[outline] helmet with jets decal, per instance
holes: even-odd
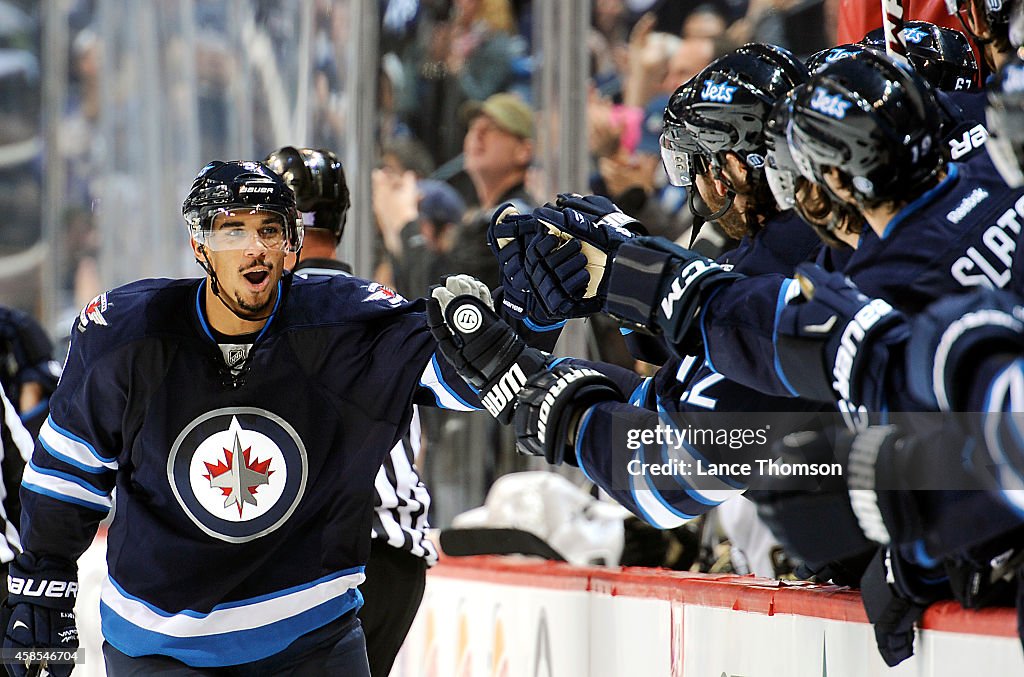
[[[695,77],[694,101],[686,108],[681,119],[694,138],[698,147],[710,158],[713,166],[722,168],[726,154],[734,153],[752,170],[755,183],[764,177],[765,126],[774,103],[795,86],[807,80],[808,72],[802,63],[786,50],[770,45],[750,43],[715,60]]]
[[[962,32],[925,21],[907,21],[900,34],[906,45],[908,59],[917,73],[937,89],[948,91],[972,91],[977,89],[979,69],[975,54],[966,35]],[[870,32],[862,39],[861,44],[885,51],[884,29],[879,28]]]
[[[866,51],[860,54],[831,63],[821,69],[796,91],[789,137],[793,157],[804,176],[828,189],[826,174],[838,169],[839,178],[861,205],[870,206],[882,202],[916,196],[920,190],[942,167],[942,120],[933,89],[918,76],[881,53]]]
[[[204,167],[197,176],[182,206],[182,213],[189,228],[191,237],[202,244],[210,237],[216,217],[235,211],[264,212],[280,218],[283,235],[280,248],[286,252],[296,252],[302,247],[303,227],[296,208],[294,193],[281,177],[261,163],[253,161],[213,161]]]

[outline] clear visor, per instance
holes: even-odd
[[[285,216],[279,212],[256,208],[226,209],[217,211],[209,221],[210,225],[209,229],[200,229],[192,235],[196,241],[214,251],[245,250],[252,248],[260,248],[272,251],[292,252],[298,249],[299,243],[292,241],[290,230],[294,233],[301,227],[296,224],[291,230],[287,226]]]
[[[769,153],[764,167],[766,178],[774,198],[780,210],[794,209],[796,203],[795,192],[795,182],[796,176],[791,172],[779,167],[772,153]]]
[[[667,175],[672,185],[688,187],[693,185],[693,180],[696,174],[701,174],[707,171],[707,163],[699,153],[686,152],[679,150],[677,145],[662,135],[661,140],[661,157]]]

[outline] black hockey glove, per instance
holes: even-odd
[[[948,297],[935,302],[914,319],[906,356],[906,371],[911,394],[916,401],[930,408],[945,411],[962,411],[969,407],[968,393],[983,361],[1004,353],[1008,358],[1024,354],[1024,308],[1016,296],[1003,291],[984,290],[973,293]]]
[[[546,206],[535,209],[532,216],[537,220],[537,235],[531,244],[527,259],[527,270],[533,290],[538,293],[547,311],[565,317],[584,317],[601,311],[608,284],[607,270],[616,252],[623,243],[635,237],[635,232],[644,232],[643,227],[605,198],[594,196],[586,197],[564,194],[559,196],[556,208]],[[561,245],[573,240],[579,243],[563,251]]]
[[[882,410],[886,402],[886,380],[890,359],[902,356],[902,351],[909,334],[909,328],[902,315],[883,300],[866,298],[844,275],[826,272],[813,264],[802,264],[795,269],[802,293],[787,301],[777,323],[779,361],[788,381],[800,396],[819,401],[837,402],[841,411],[859,418],[864,411],[876,412]]]
[[[531,289],[526,270],[526,254],[528,245],[536,233],[537,221],[530,215],[521,215],[512,203],[506,203],[495,210],[487,232],[488,243],[498,262],[503,293],[501,303],[509,317],[531,320],[542,325],[551,325],[559,320],[548,314]]]
[[[862,600],[869,620],[873,626],[879,652],[888,666],[893,667],[913,655],[914,625],[931,603],[943,599],[949,599],[951,594],[942,572],[926,570],[905,561],[896,551],[883,546],[869,565],[861,581]]]
[[[30,553],[21,553],[9,566],[8,582],[9,594],[4,606],[5,632],[3,646],[6,651],[33,650],[73,650],[78,648],[79,642],[74,609],[78,591],[77,572],[73,564],[59,559],[37,558]],[[33,660],[26,662],[12,662],[6,665],[9,674],[15,677],[37,674],[34,667],[44,661]],[[54,677],[68,677],[75,665],[52,662],[44,665]]]
[[[639,237],[631,240],[619,248],[611,270],[605,311],[631,326],[662,334],[680,354],[695,354],[690,343],[697,316],[709,293],[719,285],[742,278],[741,274],[731,272],[731,268],[658,237]]]
[[[504,425],[511,422],[516,403],[516,396],[531,376],[546,369],[550,356],[527,346],[493,310],[489,291],[483,283],[469,276],[461,275],[446,278],[444,287],[435,287],[427,303],[427,323],[442,353],[466,382],[479,392],[481,401],[488,412]]]
[[[572,450],[577,423],[584,412],[592,405],[605,401],[622,402],[625,398],[611,379],[591,368],[575,366],[564,362],[530,376],[519,394],[514,423],[517,450],[522,454],[542,456],[551,464],[558,465],[567,460],[573,465],[577,464]]]

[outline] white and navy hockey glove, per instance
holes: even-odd
[[[427,323],[442,353],[465,381],[477,391],[486,410],[503,425],[511,422],[516,403],[516,396],[531,376],[546,369],[551,356],[527,346],[494,311],[489,290],[482,282],[470,276],[459,275],[446,278],[444,286],[434,287],[427,303]]]
[[[15,654],[7,656],[12,659],[5,667],[15,677],[39,674],[40,667],[45,667],[53,677],[69,677],[74,667],[73,662],[57,662],[64,658],[58,653],[78,649],[79,640],[74,609],[78,590],[77,571],[72,563],[46,557],[38,558],[30,553],[22,553],[9,565],[8,582],[8,597],[3,606],[3,617],[5,624],[3,647],[6,652],[25,652],[26,660],[14,660]],[[45,657],[45,652],[54,652],[52,662]]]

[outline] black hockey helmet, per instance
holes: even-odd
[[[281,177],[261,163],[253,161],[213,161],[204,167],[197,176],[182,206],[182,213],[189,228],[191,237],[201,244],[206,244],[213,229],[214,220],[218,215],[237,210],[244,210],[275,213],[281,217],[284,234],[281,250],[288,252],[296,252],[302,247],[303,227],[298,215],[293,192]]]
[[[682,120],[700,148],[710,157],[714,167],[722,168],[726,153],[735,153],[752,170],[755,182],[763,177],[764,155],[766,151],[764,127],[774,103],[795,86],[807,80],[809,74],[805,66],[788,51],[774,46],[752,43],[739,48],[715,60],[695,77],[697,87],[696,100],[686,108]]]
[[[306,228],[319,228],[329,230],[337,241],[341,240],[350,203],[350,196],[342,163],[333,152],[323,149],[297,148],[285,146],[269,154],[263,163],[283,178],[295,193],[296,204]]]
[[[826,244],[833,247],[848,246],[835,235],[836,229],[841,228],[856,233],[860,231],[862,219],[852,206],[834,199],[821,187],[802,176],[790,150],[788,137],[796,89],[779,100],[773,108],[766,127],[767,149],[765,171],[768,183],[780,210],[794,209],[806,224],[811,226]]]
[[[979,44],[986,44],[993,41],[993,38],[981,38],[971,30],[968,17],[970,4],[975,3],[980,7],[993,36],[1006,35],[1009,29],[1011,10],[1011,0],[945,0],[947,10],[950,15],[956,15],[965,31]]]
[[[872,203],[915,196],[915,190],[937,174],[942,165],[942,121],[937,100],[930,86],[910,70],[882,54],[868,51],[828,64],[812,76],[809,82],[797,89],[789,137],[794,158],[803,175],[822,186],[829,187],[824,177],[831,168],[838,169],[858,202]]]
[[[990,135],[986,147],[993,162],[1006,183],[1013,189],[1024,185],[1024,61],[1018,56],[1013,56],[996,75],[988,95],[987,124]]]
[[[972,91],[978,89],[979,68],[975,54],[965,33],[924,21],[907,21],[900,33],[906,47],[908,59],[916,72],[934,87],[946,91]],[[885,51],[884,29],[878,28],[868,33],[860,43]]]

